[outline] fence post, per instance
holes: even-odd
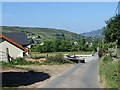
[[[7,59],[9,63],[10,61],[9,50],[7,47],[6,49]]]
[[[48,54],[47,53],[46,58],[48,58]]]

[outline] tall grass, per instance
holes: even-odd
[[[23,58],[18,58],[14,59],[9,62],[2,62],[4,61],[0,62],[0,63],[2,66],[3,67],[15,67],[15,65],[50,65],[55,64],[53,65],[58,64],[69,64],[74,63],[70,61],[65,59],[64,58],[62,54],[58,54],[54,56],[49,56],[46,61],[42,63],[35,61],[27,61]]]
[[[58,54],[54,56],[49,56],[45,62],[43,63],[46,64],[67,64],[70,63],[68,64],[74,63],[70,61],[65,59],[64,58],[62,54]]]
[[[32,55],[41,56],[48,56],[46,55],[50,56],[54,56],[59,54],[63,54],[61,55],[68,54],[70,55],[77,54],[75,55],[79,54],[77,55],[86,54],[92,54],[92,52],[91,51],[87,52],[82,51],[78,52],[54,52],[48,53],[50,52],[46,53],[33,52],[29,53]]]
[[[118,73],[118,69],[119,65],[118,67],[119,63],[117,61],[113,61],[111,56],[110,55],[106,55],[100,59],[99,66],[99,72],[102,86],[105,88],[118,88],[119,84],[118,86],[119,78]]]
[[[9,62],[7,62],[1,61],[0,63],[2,66],[3,67],[15,67],[15,65],[29,65],[36,64],[34,65],[38,64],[36,65],[40,64],[40,63],[36,61],[32,62],[34,61],[27,61],[23,58],[15,58],[17,59],[13,59]]]

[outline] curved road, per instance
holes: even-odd
[[[81,63],[77,64],[71,68],[60,75],[56,78],[52,80],[40,88],[100,88],[100,84],[98,78],[98,58],[97,53],[93,56],[93,60],[90,61],[85,63]]]

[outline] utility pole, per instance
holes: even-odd
[[[10,49],[6,48],[6,51],[8,62],[10,62],[9,50]]]
[[[117,56],[120,62],[120,36],[117,40]],[[120,15],[120,2],[119,0],[117,8],[118,12],[118,15]]]
[[[118,38],[117,43],[117,52],[118,64],[119,66],[120,62],[120,38]],[[120,74],[120,67],[118,66],[118,81],[119,80],[120,80],[120,76],[119,78]],[[118,88],[119,88],[120,88],[120,82],[118,84]],[[120,90],[120,89],[119,89],[117,90]]]
[[[120,0],[118,3],[118,15],[120,15]]]
[[[102,38],[102,48],[104,48],[104,38]]]
[[[119,60],[120,58],[120,39],[118,39],[117,42],[117,56]]]

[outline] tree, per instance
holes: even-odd
[[[56,35],[56,39],[63,40],[65,40],[65,34],[63,33],[57,33]]]
[[[84,37],[81,37],[79,43],[79,47],[78,45],[79,49],[80,50],[84,51],[84,47],[86,43],[86,41]]]
[[[85,39],[85,37],[81,37],[80,41],[80,45],[84,46],[86,42]]]
[[[41,36],[38,36],[38,38],[41,38]]]
[[[60,46],[61,44],[61,40],[57,39],[53,41],[53,51],[55,52],[59,52],[61,48]]]
[[[51,48],[52,41],[45,41],[43,46],[44,46],[45,53],[46,52],[51,52],[52,50],[51,51],[52,47]]]
[[[104,33],[106,42],[114,42],[118,39],[120,39],[120,15],[117,15],[109,19],[106,23],[106,27],[104,29]]]
[[[61,43],[60,47],[61,45],[61,51],[70,51],[71,47],[71,45],[70,41],[62,40]]]
[[[34,43],[34,40],[31,38],[29,38],[29,42],[30,44]]]

